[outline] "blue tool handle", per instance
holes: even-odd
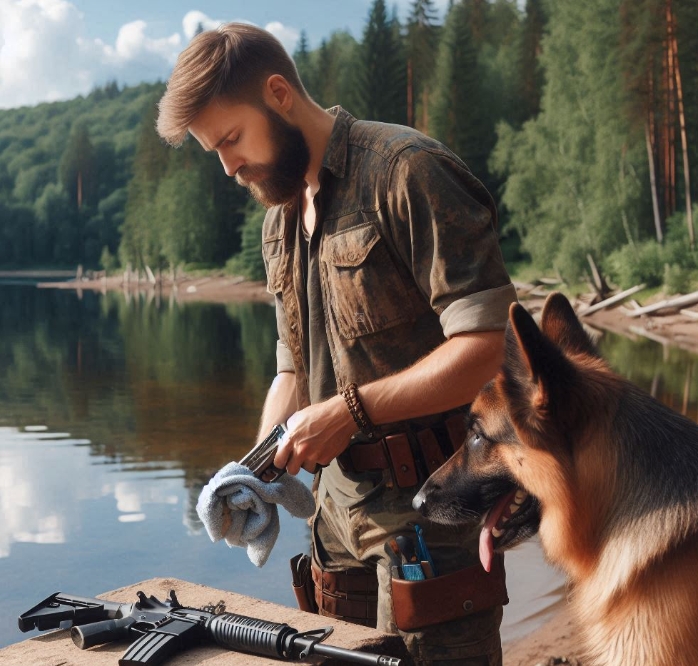
[[[438,575],[435,565],[426,544],[421,526],[416,523],[415,527],[418,543],[419,559],[428,562],[434,576]]]

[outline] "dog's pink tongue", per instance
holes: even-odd
[[[500,518],[511,502],[515,491],[503,496],[498,501],[489,511],[486,517],[485,522],[480,532],[479,545],[479,556],[483,567],[488,573],[491,569],[491,565],[494,552],[494,542],[492,533],[492,529],[496,526]]]
[[[481,563],[484,569],[489,572],[491,568],[491,564],[494,553],[493,538],[491,532],[491,527],[488,528],[485,524],[481,531],[479,541],[479,555]]]

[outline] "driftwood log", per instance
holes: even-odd
[[[663,300],[640,308],[632,309],[622,308],[622,310],[628,317],[637,317],[646,314],[650,314],[658,312],[662,310],[669,309],[677,310],[698,303],[698,291],[674,298]]]
[[[645,284],[641,284],[628,289],[595,304],[584,308],[578,311],[577,314],[581,316],[591,314],[597,311],[616,304],[620,302],[629,296],[645,288]]]

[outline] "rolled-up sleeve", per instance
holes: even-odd
[[[281,340],[277,340],[276,352],[277,366],[277,374],[284,372],[294,372],[293,358],[290,350]]]
[[[448,153],[420,148],[408,148],[394,161],[389,182],[388,208],[392,239],[403,260],[410,268],[415,281],[438,316],[447,339],[457,333],[505,329],[509,305],[516,300],[516,292],[505,268],[497,236],[495,206],[489,193],[464,164]]]
[[[445,337],[449,338],[458,333],[482,331],[503,330],[507,325],[509,305],[517,300],[515,288],[510,284],[475,293],[467,297],[455,301],[441,313],[440,320]]]

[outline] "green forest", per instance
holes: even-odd
[[[676,292],[698,287],[698,255],[695,248],[696,184],[698,177],[698,6],[695,0],[561,0],[453,0],[441,18],[432,0],[413,0],[405,21],[383,0],[373,0],[359,39],[344,31],[334,32],[312,50],[303,32],[293,55],[308,92],[324,107],[340,104],[357,117],[410,125],[444,142],[470,166],[498,200],[502,249],[510,269],[552,274],[572,285],[586,280],[591,257],[615,286],[628,287],[642,282]],[[156,102],[165,90],[163,82],[122,88],[115,81],[73,100],[0,111],[0,268],[84,267],[89,269],[170,271],[218,267],[256,280],[263,277],[260,235],[264,213],[222,169],[215,155],[207,154],[191,139],[176,151],[166,146],[155,133]]]

